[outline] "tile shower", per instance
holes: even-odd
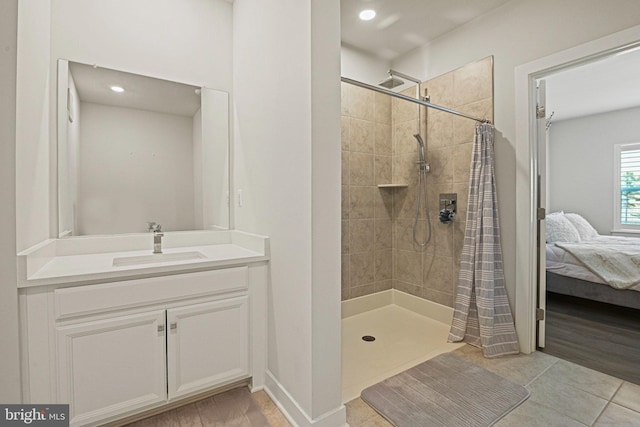
[[[453,306],[454,296],[465,225],[470,163],[475,122],[433,109],[421,108],[421,133],[427,144],[427,161],[432,167],[427,179],[429,210],[432,226],[432,238],[424,249],[413,242],[413,223],[416,207],[418,144],[413,136],[418,130],[418,109],[417,105],[342,82],[342,299],[346,300],[392,288],[448,306]],[[493,120],[493,58],[488,57],[422,83],[422,88],[431,97],[430,102],[473,116]],[[457,214],[452,224],[442,224],[438,219],[440,193],[458,193]],[[404,183],[409,187],[389,189],[377,188],[377,184]],[[427,235],[427,221],[421,218],[418,225],[418,237]],[[415,87],[402,93],[415,97]]]

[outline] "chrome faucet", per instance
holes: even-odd
[[[164,234],[161,229],[161,225],[154,222],[148,222],[148,231],[153,233],[154,237],[153,250],[153,254],[162,254],[162,238]]]

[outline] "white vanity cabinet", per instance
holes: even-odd
[[[211,386],[249,375],[248,334],[248,298],[244,296],[193,305],[167,310],[168,333],[167,337],[168,383],[168,398],[174,399]]]
[[[156,310],[148,313],[128,315],[70,325],[56,328],[58,379],[57,383],[59,402],[70,403],[71,422],[75,424],[83,424],[164,401],[166,397],[166,363],[165,312]]]
[[[27,339],[23,349],[25,353],[25,402],[40,403],[70,403],[70,425],[98,425],[199,394],[241,380],[252,378],[254,387],[262,386],[264,367],[264,321],[263,316],[265,265],[261,264],[173,275],[73,287],[56,286],[27,289],[21,296],[23,332]]]

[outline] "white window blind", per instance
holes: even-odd
[[[617,215],[615,228],[633,228],[640,227],[640,144],[626,144],[617,146],[616,152],[617,168],[616,210]]]

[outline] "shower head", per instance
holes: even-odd
[[[378,83],[378,85],[384,87],[388,89],[392,89],[399,86],[403,85],[405,82],[401,79],[395,76],[391,75],[390,74],[387,78]]]

